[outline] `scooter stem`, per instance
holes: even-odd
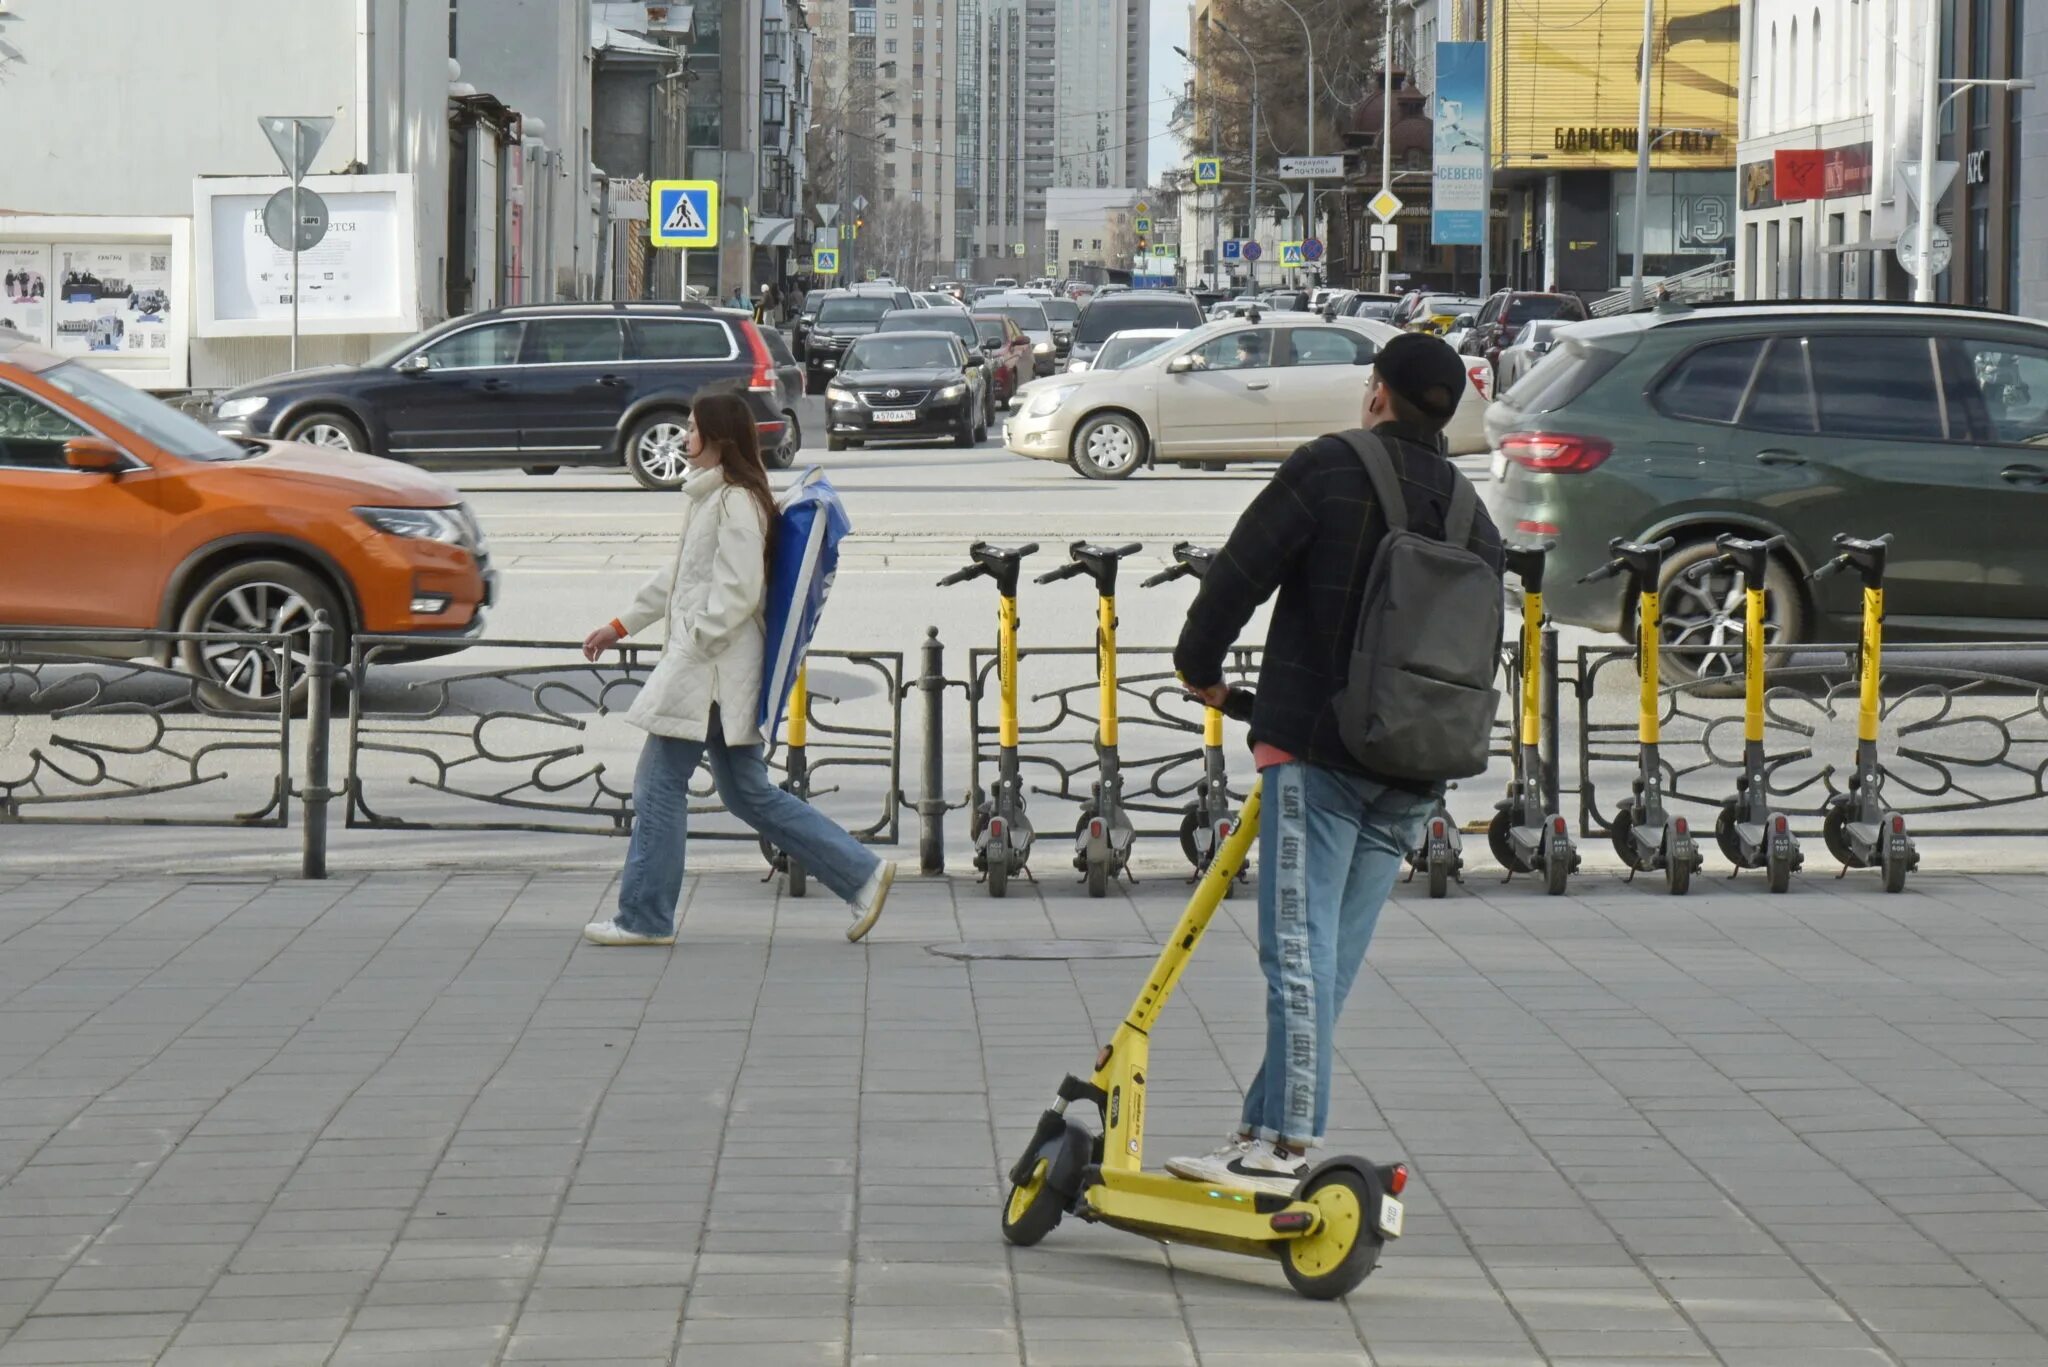
[[[1745,588],[1745,742],[1761,744],[1765,734],[1765,665],[1766,590],[1759,584],[1747,584]]]
[[[1099,726],[1099,741],[1105,748],[1114,749],[1118,742],[1118,674],[1116,644],[1117,621],[1114,596],[1104,595],[1098,599],[1098,675],[1100,719]]]
[[[1881,585],[1866,585],[1863,590],[1863,610],[1858,728],[1858,741],[1875,742],[1879,735],[1881,700],[1880,690],[1882,625],[1884,617],[1884,590]]]
[[[1645,746],[1656,746],[1660,740],[1660,692],[1661,598],[1656,586],[1652,585],[1640,593],[1638,622],[1639,664],[1639,742]]]
[[[1218,852],[1167,941],[1123,1024],[1125,1028],[1148,1035],[1196,950],[1200,940],[1238,871],[1244,866],[1259,829],[1263,780],[1253,784],[1237,825]],[[1105,1070],[1097,1069],[1096,1082],[1104,1081]]]
[[[999,652],[998,664],[1000,693],[999,744],[1013,750],[1019,743],[1018,702],[1018,619],[1017,598],[1012,595],[1001,595],[998,600]]]

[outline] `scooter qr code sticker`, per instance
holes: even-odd
[[[1402,1235],[1405,1216],[1405,1205],[1398,1199],[1391,1196],[1384,1196],[1381,1200],[1378,1221],[1381,1231],[1390,1238],[1398,1238]]]

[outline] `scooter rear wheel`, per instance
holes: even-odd
[[[1569,836],[1556,833],[1556,821],[1547,817],[1546,823],[1553,831],[1546,841],[1543,852],[1543,868],[1546,894],[1552,896],[1562,896],[1567,889],[1568,877],[1578,862]]]
[[[1428,894],[1433,899],[1441,899],[1447,896],[1452,860],[1449,850],[1433,843],[1428,851],[1427,862]]]
[[[1007,849],[991,847],[987,853],[986,882],[988,893],[992,898],[1002,899],[1006,896],[1009,873]]]
[[[1893,854],[1893,843],[1887,839],[1881,862],[1884,890],[1888,893],[1903,893],[1912,862],[1906,854]]]
[[[1688,841],[1678,839],[1675,826],[1667,826],[1662,855],[1668,893],[1673,896],[1684,896],[1687,892],[1697,859]]]
[[[1282,1249],[1281,1264],[1285,1276],[1297,1292],[1308,1299],[1327,1300],[1340,1298],[1358,1286],[1376,1266],[1384,1240],[1373,1223],[1375,1198],[1364,1177],[1349,1168],[1333,1167],[1313,1176],[1295,1198],[1318,1207],[1323,1221],[1315,1233],[1289,1242]]]
[[[1769,838],[1767,873],[1767,885],[1772,894],[1782,894],[1789,890],[1793,869],[1793,850],[1791,840],[1774,832]]]

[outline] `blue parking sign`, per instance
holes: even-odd
[[[661,180],[651,183],[649,213],[650,242],[657,247],[682,248],[714,247],[718,240],[718,185],[716,181]]]
[[[1237,239],[1225,239],[1222,244],[1222,255],[1224,260],[1242,260],[1242,242]]]

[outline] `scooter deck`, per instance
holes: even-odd
[[[1314,1204],[1276,1195],[1186,1180],[1164,1173],[1102,1170],[1083,1189],[1078,1212],[1082,1217],[1152,1238],[1252,1256],[1277,1257],[1286,1242],[1318,1232],[1323,1216]],[[1293,1225],[1305,1216],[1307,1226],[1274,1228],[1273,1217],[1282,1214],[1298,1217],[1282,1226]]]

